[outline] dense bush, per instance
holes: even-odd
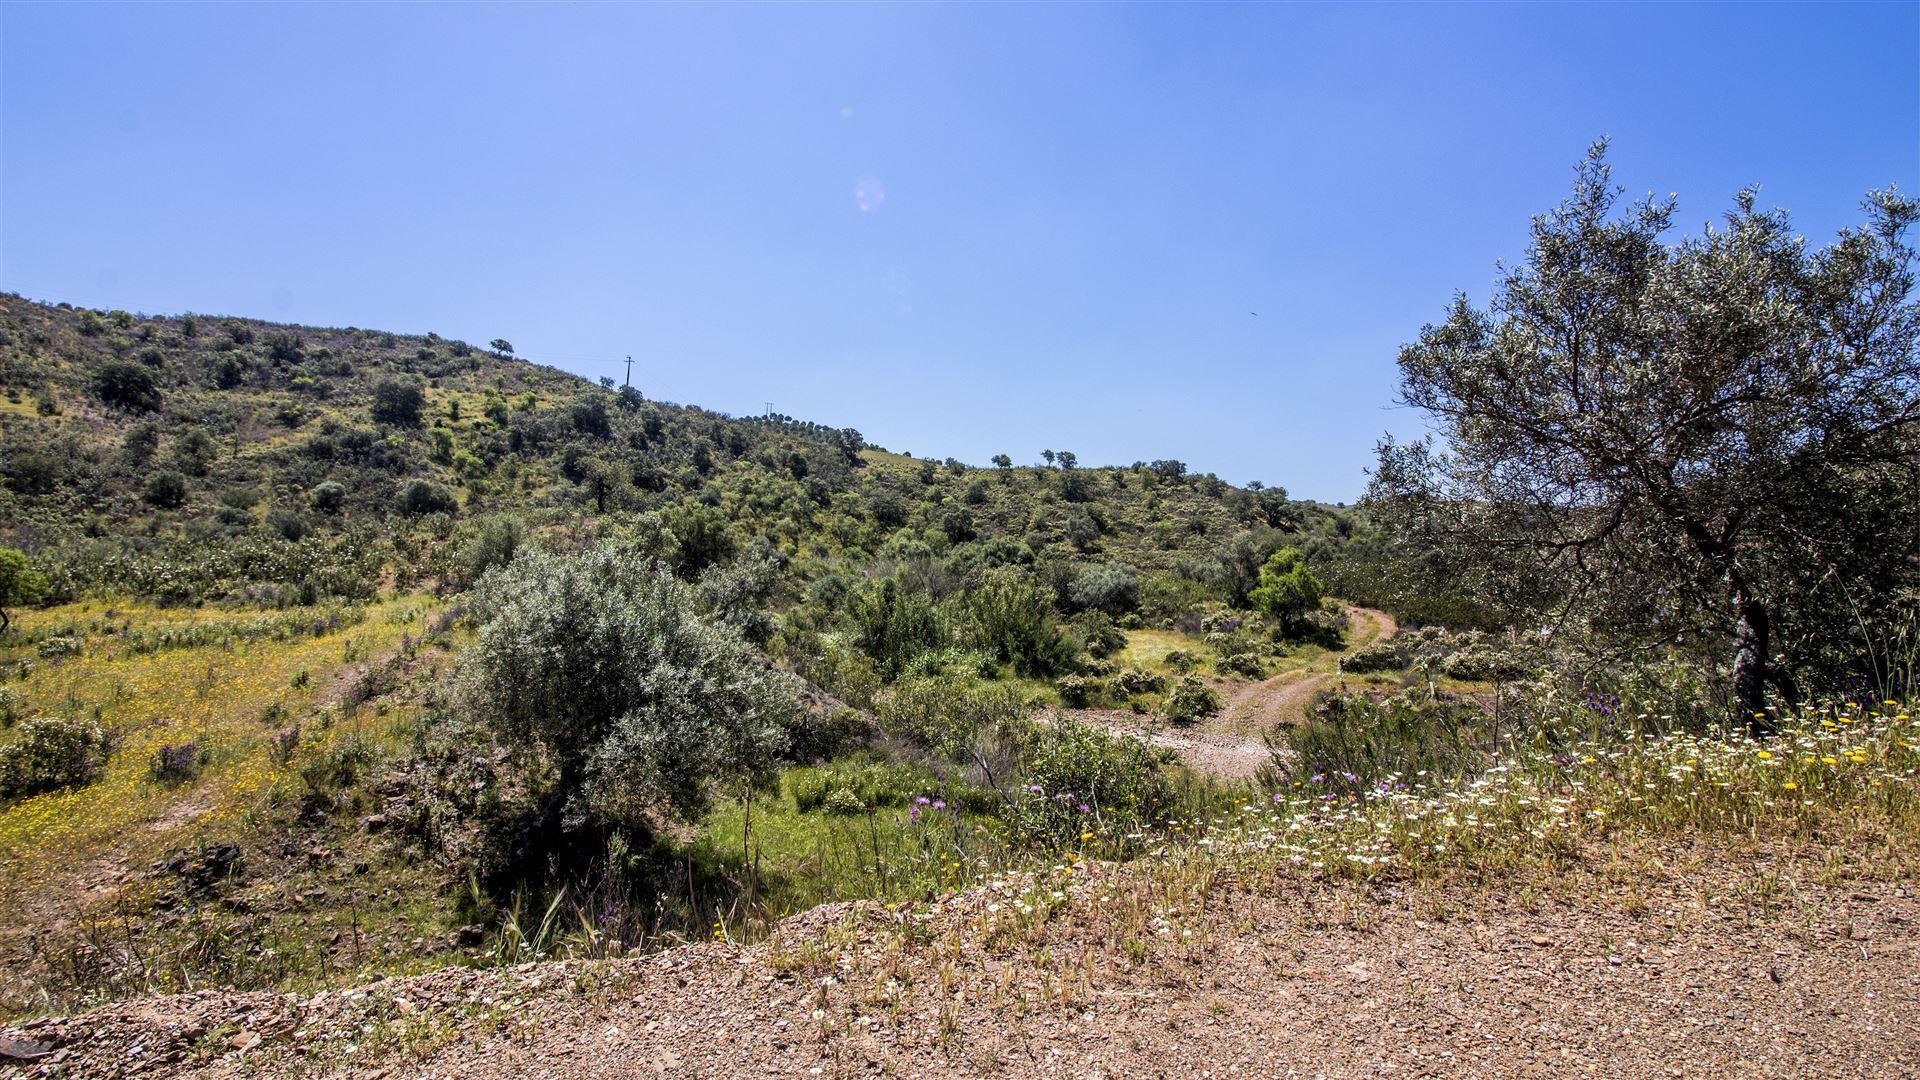
[[[143,494],[145,501],[160,509],[174,509],[183,505],[187,497],[188,489],[185,477],[175,471],[162,471],[154,474],[147,481]]]
[[[964,639],[973,646],[990,652],[1001,662],[1010,664],[1019,674],[1032,677],[1048,677],[1070,669],[1076,648],[1057,623],[1046,591],[1024,573],[1011,570],[990,571],[980,586],[964,597]]]
[[[1238,675],[1252,679],[1264,678],[1265,672],[1264,661],[1255,653],[1250,651],[1238,651],[1221,656],[1215,666],[1222,673]]]
[[[31,564],[25,554],[16,549],[0,547],[0,635],[4,635],[11,626],[11,617],[8,609],[16,606],[38,604],[46,599],[51,588],[45,576]]]
[[[1321,582],[1307,568],[1304,556],[1298,548],[1286,547],[1273,553],[1261,568],[1257,584],[1248,594],[1247,601],[1250,606],[1274,619],[1286,636],[1297,636],[1307,615],[1318,609],[1323,593]]]
[[[946,628],[929,595],[906,585],[897,578],[887,578],[856,593],[849,604],[848,615],[855,631],[855,644],[878,664],[882,677],[890,680],[902,674],[910,662],[922,653],[938,648],[948,640]]]
[[[1068,588],[1068,599],[1073,609],[1098,611],[1110,616],[1118,616],[1135,610],[1139,605],[1140,585],[1137,574],[1133,567],[1122,563],[1102,563],[1087,568],[1076,577]]]
[[[1350,673],[1361,674],[1400,668],[1405,663],[1394,644],[1385,642],[1378,642],[1358,648],[1340,659],[1341,669]]]
[[[519,520],[509,517],[495,517],[483,522],[477,533],[462,546],[459,555],[460,568],[466,582],[476,581],[489,570],[510,563],[523,542],[523,530]]]
[[[1167,720],[1174,723],[1191,723],[1218,712],[1222,704],[1217,693],[1196,677],[1188,676],[1180,681],[1167,696],[1163,706],[1163,712]]]
[[[787,747],[786,727],[797,722],[802,709],[790,679],[769,669],[734,632],[701,619],[691,590],[665,569],[626,552],[600,548],[574,557],[529,550],[481,578],[470,601],[478,624],[475,641],[461,660],[459,699],[468,712],[510,746],[543,754],[555,770],[553,790],[571,822],[645,828],[662,814],[690,819],[704,810],[716,786],[729,780],[764,780]]]
[[[1410,786],[1434,783],[1480,768],[1490,760],[1478,736],[1484,731],[1484,715],[1472,705],[1444,700],[1418,702],[1401,695],[1386,697],[1327,694],[1310,711],[1305,723],[1284,730],[1285,753],[1276,755],[1275,765],[1284,775],[1310,779],[1337,789],[1358,790],[1397,783]]]
[[[1098,681],[1081,675],[1070,674],[1061,677],[1055,684],[1063,704],[1073,707],[1086,707],[1100,687]]]
[[[1073,628],[1088,654],[1096,659],[1109,657],[1123,650],[1127,644],[1127,636],[1104,615],[1098,612],[1088,612],[1076,618],[1073,623]]]
[[[309,494],[310,505],[317,512],[330,515],[339,513],[345,505],[347,491],[343,485],[335,481],[325,481],[315,486]]]
[[[374,386],[371,416],[375,422],[397,427],[410,428],[419,426],[425,399],[424,391],[418,382],[409,379],[387,378],[379,380]]]
[[[13,741],[0,748],[0,798],[18,798],[88,783],[96,776],[108,756],[108,741],[102,729],[93,723],[54,717],[35,717],[22,722]]]
[[[1171,805],[1171,790],[1162,771],[1167,753],[1135,738],[1113,735],[1100,728],[1058,716],[1050,723],[1038,726],[1021,757],[1022,795],[1007,812],[1016,829],[1032,839],[1058,847],[1078,847],[1097,832],[1112,838],[1161,822]]]
[[[396,506],[404,515],[415,516],[438,513],[453,513],[459,508],[456,496],[444,486],[427,480],[413,479],[401,485],[396,496]]]
[[[884,731],[958,760],[965,758],[981,739],[995,740],[1017,730],[1023,723],[1030,709],[1016,688],[1008,684],[950,677],[903,679],[879,695],[875,702],[876,717]]]
[[[135,413],[157,412],[162,406],[163,398],[151,371],[137,363],[116,360],[105,363],[96,371],[91,383],[94,394],[104,403],[112,407]]]

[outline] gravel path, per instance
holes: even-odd
[[[1704,848],[1627,858],[1615,853],[1521,893],[1510,886],[1374,888],[1218,871],[1198,883],[1094,864],[1065,876],[1066,904],[1043,919],[1015,920],[1021,880],[894,912],[871,904],[829,906],[788,921],[774,941],[751,947],[695,945],[636,960],[438,973],[310,997],[214,993],[125,1004],[0,1034],[0,1052],[48,1054],[9,1075],[274,1076],[308,1074],[402,1077],[733,1076],[1909,1076],[1920,1075],[1920,906],[1911,882],[1815,884],[1816,852],[1778,863],[1765,851]]]

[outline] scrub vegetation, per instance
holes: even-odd
[[[1920,826],[1920,563],[1920,317],[1912,297],[1911,201],[1870,195],[1861,226],[1815,250],[1743,194],[1722,227],[1673,243],[1671,203],[1620,205],[1598,146],[1485,311],[1459,301],[1402,353],[1403,397],[1435,419],[1435,441],[1383,445],[1366,500],[1353,508],[1301,502],[1266,484],[1232,485],[1171,459],[1095,466],[1059,449],[978,466],[893,453],[848,430],[781,416],[735,418],[527,363],[507,345],[193,315],[160,317],[0,299],[0,1008],[17,1017],[201,987],[310,990],[394,974],[566,958],[601,961],[694,941],[767,945],[787,971],[826,963],[782,937],[781,920],[833,901],[872,901],[910,949],[964,951],[903,913],[952,901],[954,941],[1028,942],[1024,961],[1046,969],[1047,924],[1101,904],[1104,954],[1127,966],[1218,933],[1205,902],[1215,881],[1543,889],[1605,853],[1671,843],[1846,843],[1820,870],[1833,880],[1911,878]],[[821,1040],[850,1019],[820,1006]]]

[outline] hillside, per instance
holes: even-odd
[[[1262,733],[1303,706],[1339,662],[1344,609],[1326,600],[1292,641],[1246,605],[1270,553],[1294,543],[1320,566],[1338,554],[1352,523],[1340,511],[1223,484],[1171,460],[1099,469],[1050,452],[1051,464],[971,466],[906,458],[866,444],[858,433],[782,418],[739,419],[643,398],[506,355],[442,339],[199,316],[147,317],[0,298],[0,548],[15,547],[47,586],[0,641],[0,753],[49,754],[35,739],[66,739],[78,771],[25,780],[0,800],[0,1007],[16,1012],[200,985],[295,987],[519,954],[507,931],[553,896],[609,887],[596,871],[575,867],[553,881],[493,847],[537,817],[505,748],[448,703],[471,634],[468,587],[519,552],[615,548],[672,568],[710,618],[804,683],[812,717],[787,731],[771,803],[727,793],[707,812],[636,839],[673,903],[609,901],[624,941],[649,948],[715,924],[754,937],[781,914],[826,900],[904,895],[1045,855],[1001,798],[1025,737],[959,762],[895,734],[915,701],[1015,718],[1050,708],[1121,734],[1156,724],[1180,693],[1228,702],[1216,734],[1202,704],[1194,737],[1231,743],[1240,780],[1266,760]],[[928,853],[905,804],[944,793],[987,838],[952,857]],[[1241,709],[1267,686],[1295,686],[1282,709]],[[836,808],[850,803],[887,816],[884,833]],[[874,844],[899,846],[902,866],[875,864]],[[982,595],[1014,606],[1001,614],[975,610]]]
[[[1246,492],[1168,461],[1117,468],[977,467],[904,458],[867,445],[858,433],[784,418],[747,420],[660,402],[462,342],[357,329],[319,329],[211,316],[139,317],[0,297],[0,540],[40,558],[64,599],[101,586],[173,602],[258,596],[263,586],[298,592],[298,599],[365,599],[380,587],[438,583],[457,573],[452,554],[487,515],[513,511],[537,527],[593,534],[602,518],[623,523],[642,513],[711,510],[732,529],[732,544],[763,537],[794,562],[793,578],[810,581],[835,563],[923,545],[935,553],[1004,538],[1066,563],[1121,559],[1144,571],[1174,571],[1183,559],[1209,555],[1252,526],[1337,537],[1337,516],[1274,491]],[[686,559],[717,558],[681,536]]]
[[[1497,622],[1486,584],[1449,584],[1449,564],[1355,512],[1228,485],[1171,460],[1096,468],[1051,450],[1042,465],[916,460],[790,417],[726,418],[443,339],[194,316],[152,318],[2,299],[0,322],[0,873],[0,1067],[18,1075],[701,1074],[738,1068],[842,1074],[1193,1073],[1198,1060],[1258,1073],[1577,1071],[1901,1075],[1915,1068],[1920,722],[1897,675],[1731,723],[1700,650],[1623,658]]]

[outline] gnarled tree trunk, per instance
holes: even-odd
[[[1755,596],[1737,570],[1728,570],[1730,597],[1735,618],[1733,646],[1732,690],[1743,721],[1756,733],[1768,732],[1772,726],[1767,714],[1767,687],[1772,678],[1770,671],[1770,616],[1766,605]]]

